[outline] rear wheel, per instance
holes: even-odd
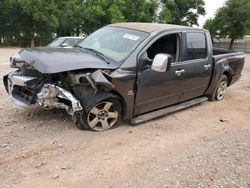
[[[215,100],[220,101],[223,99],[224,99],[226,92],[227,87],[228,85],[228,81],[227,76],[223,75],[222,78],[221,78],[219,83],[216,89],[215,96]]]
[[[122,107],[121,103],[119,99],[114,98],[110,99],[104,100],[92,106],[87,112],[82,114],[81,119],[81,124],[80,128],[86,128],[95,131],[104,131],[109,129],[118,127],[121,123],[121,117]]]

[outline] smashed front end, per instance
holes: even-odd
[[[78,112],[83,111],[83,105],[84,101],[88,101],[88,97],[93,96],[97,91],[97,86],[102,85],[103,87],[112,89],[114,85],[108,81],[104,75],[106,73],[99,69],[97,70],[91,69],[85,70],[81,70],[67,71],[56,73],[41,73],[31,65],[24,63],[19,67],[15,67],[17,70],[8,74],[9,75],[4,76],[3,81],[6,89],[10,97],[14,103],[19,106],[24,107],[39,106],[45,109],[49,109],[56,108],[64,109],[72,116]],[[83,92],[85,94],[80,94]]]
[[[15,104],[22,107],[40,106],[46,109],[57,108],[65,109],[71,115],[78,111],[82,110],[81,102],[75,98],[71,92],[69,92],[67,86],[63,84],[59,79],[55,78],[59,75],[43,75],[35,70],[31,70],[33,74],[26,74],[21,70],[27,67],[23,67],[19,70],[11,73],[3,77],[5,87],[10,97]]]

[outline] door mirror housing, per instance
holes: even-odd
[[[171,56],[168,54],[157,54],[153,60],[152,67],[151,65],[151,70],[158,72],[167,72],[165,71],[170,70],[171,64]]]

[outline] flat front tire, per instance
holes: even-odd
[[[122,105],[119,99],[113,98],[105,100],[104,100],[92,106],[87,112],[82,114],[81,119],[81,128],[86,128],[90,130],[97,131],[104,131],[118,127],[121,123],[122,115],[121,116],[122,109]]]

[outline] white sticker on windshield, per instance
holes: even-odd
[[[126,34],[122,37],[125,38],[136,41],[137,40],[141,37],[138,36],[129,34]]]

